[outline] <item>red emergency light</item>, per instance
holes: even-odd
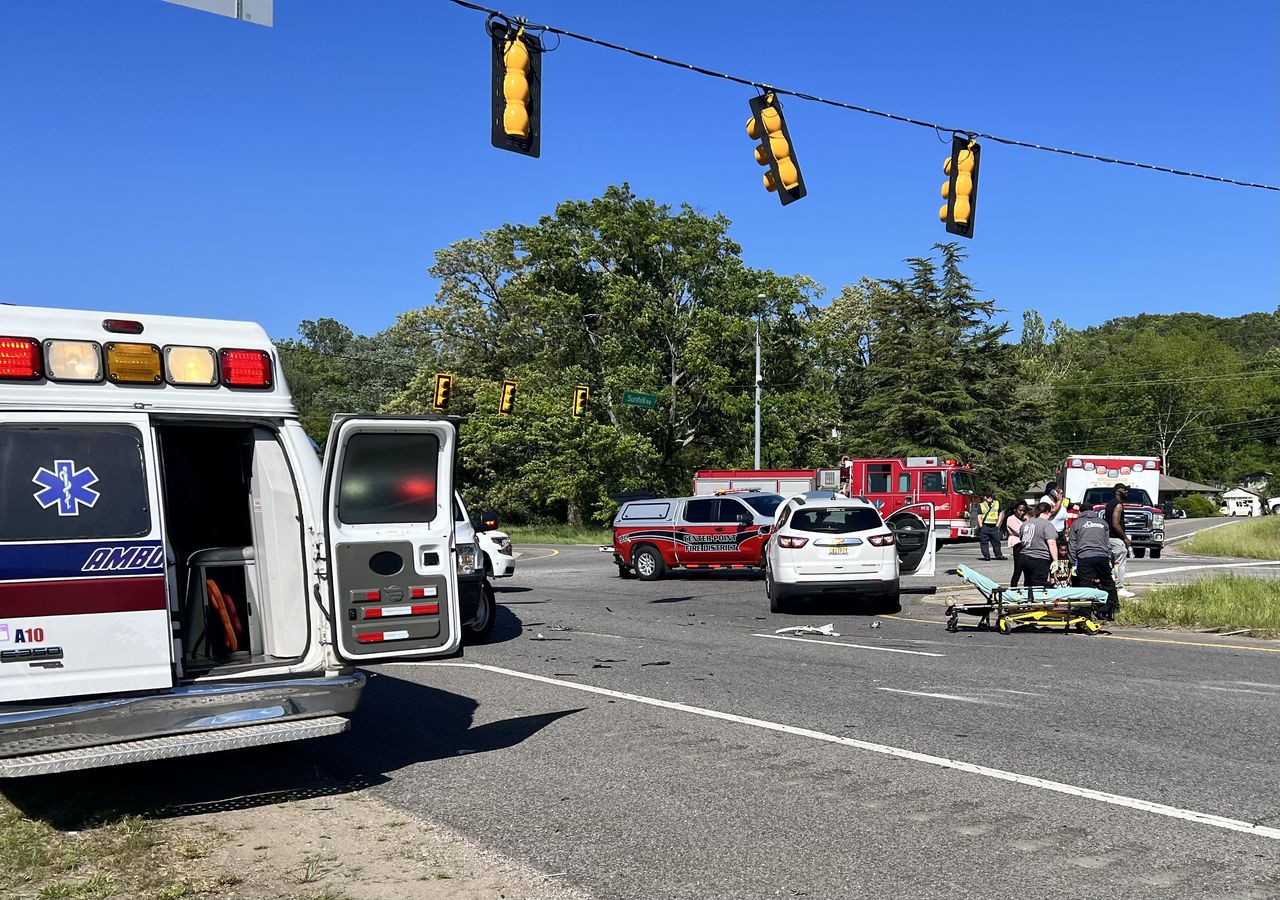
[[[270,357],[267,352],[259,350],[224,348],[219,351],[220,366],[222,382],[226,387],[248,389],[270,389],[272,385],[272,370]]]
[[[18,381],[36,381],[42,378],[42,357],[40,344],[36,339],[21,337],[0,336],[0,379]]]
[[[143,333],[144,327],[142,323],[134,320],[130,320],[109,318],[104,320],[102,324],[105,331],[112,333],[136,335]]]

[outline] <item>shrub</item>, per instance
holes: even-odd
[[[1200,518],[1218,516],[1218,509],[1213,502],[1203,495],[1199,494],[1192,494],[1178,498],[1173,501],[1173,507],[1186,511],[1188,518]]]

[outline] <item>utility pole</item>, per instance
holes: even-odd
[[[761,388],[762,384],[761,363],[760,322],[766,298],[763,292],[756,297],[760,301],[755,332],[755,393],[754,414],[755,418],[754,435],[754,468],[758,470],[761,466]]]

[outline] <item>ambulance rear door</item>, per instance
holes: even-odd
[[[0,699],[17,701],[168,688],[173,687],[172,641],[153,434],[145,413],[9,413],[0,417]]]
[[[456,429],[449,420],[421,417],[353,416],[335,418],[325,455],[325,507],[328,574],[334,646],[340,658],[351,663],[428,658],[452,655],[461,647],[453,508]]]

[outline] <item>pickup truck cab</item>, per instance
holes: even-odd
[[[778,507],[783,501],[782,495],[760,492],[719,492],[712,496],[636,500],[623,504],[613,522],[614,558],[620,577],[630,577],[633,573],[642,580],[655,580],[671,569],[763,569],[765,545]]]

